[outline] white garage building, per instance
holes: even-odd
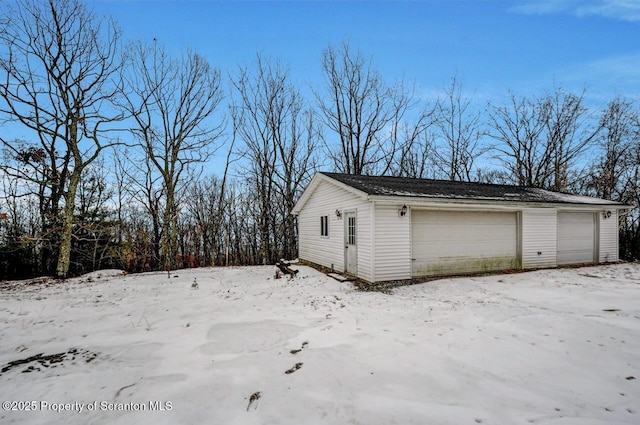
[[[317,173],[294,208],[298,221],[300,259],[355,276],[370,282],[377,282],[433,276],[516,269],[526,269],[571,264],[618,262],[618,218],[621,211],[632,207],[617,202],[515,186],[390,177],[358,176],[334,173]]]

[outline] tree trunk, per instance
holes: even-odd
[[[166,183],[167,189],[166,202],[163,227],[162,240],[162,249],[164,257],[164,262],[165,270],[169,271],[176,268],[177,238],[176,227],[177,223],[177,214],[175,202],[175,191],[171,183]]]
[[[63,210],[62,225],[62,230],[60,236],[60,249],[56,271],[57,278],[66,278],[69,272],[73,230],[75,206],[75,200],[78,186],[81,176],[81,171],[74,169],[69,178],[69,185],[67,191],[64,196],[65,198],[65,205]]]

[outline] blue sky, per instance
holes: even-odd
[[[195,49],[224,72],[233,72],[237,66],[251,64],[257,51],[290,65],[292,78],[301,86],[318,85],[321,81],[320,59],[323,47],[346,40],[372,57],[376,66],[390,82],[400,78],[416,82],[423,97],[432,98],[455,75],[463,84],[466,93],[479,101],[500,101],[510,89],[520,94],[538,94],[557,85],[578,91],[586,87],[588,100],[605,102],[616,94],[640,98],[640,0],[543,0],[521,1],[496,0],[454,1],[434,0],[401,2],[371,1],[153,1],[89,0],[96,12],[112,14],[120,24],[125,40],[151,40],[155,38],[176,53],[185,48]]]

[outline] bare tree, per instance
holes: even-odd
[[[163,207],[165,192],[162,182],[162,176],[156,172],[156,168],[149,156],[145,155],[139,160],[130,160],[136,157],[135,149],[119,147],[115,151],[113,156],[115,179],[120,188],[118,195],[118,202],[122,203],[125,198],[128,203],[128,208],[118,207],[121,215],[124,210],[146,215],[145,220],[132,220],[137,224],[137,230],[149,223],[148,232],[149,240],[143,241],[139,237],[137,241],[145,246],[138,249],[145,252],[145,263],[149,270],[154,270],[161,266],[161,246]],[[151,247],[148,251],[147,246]]]
[[[78,189],[78,201],[71,259],[76,269],[84,273],[106,267],[110,268],[119,267],[121,264],[119,252],[121,247],[118,240],[118,231],[119,223],[116,217],[116,210],[112,208],[114,192],[107,175],[108,169],[102,157],[86,169]]]
[[[220,261],[219,257],[224,247],[228,253],[229,247],[229,219],[231,207],[231,194],[229,188],[229,175],[230,165],[235,161],[233,157],[237,131],[234,128],[232,140],[228,148],[224,170],[221,176],[214,175],[207,178],[195,181],[189,189],[188,199],[186,203],[189,215],[195,229],[193,233],[198,245],[196,254],[200,265],[205,266],[224,264],[228,266],[228,254],[227,254],[224,262]]]
[[[13,167],[9,172],[18,178],[29,179],[27,168],[41,167],[37,190],[60,229],[59,253],[56,268],[57,277],[66,277],[69,271],[76,196],[83,172],[87,166],[97,159],[107,144],[104,133],[112,122],[121,118],[120,114],[109,106],[118,90],[116,78],[121,65],[117,54],[119,31],[112,20],[98,17],[77,0],[50,0],[46,2],[31,0],[17,0],[13,6],[4,5],[3,12],[5,23],[0,31],[0,113],[3,123],[18,123],[33,137],[29,144],[20,144],[3,138],[1,142],[26,168]],[[60,209],[61,199],[65,203]]]
[[[39,243],[35,236],[39,234],[40,230],[39,216],[34,197],[21,197],[19,187],[21,182],[8,176],[0,174],[0,186],[1,190],[0,203],[0,274],[5,279],[30,277],[34,270],[39,270],[37,248]]]
[[[640,256],[640,214],[638,210],[640,206],[640,112],[635,102],[618,96],[611,100],[603,111],[599,122],[601,130],[596,139],[596,144],[591,151],[597,155],[582,176],[581,183],[578,188],[586,194],[624,203],[636,207],[620,217],[619,239],[620,257],[627,260],[637,260]]]
[[[538,187],[560,191],[566,191],[572,184],[569,177],[579,175],[574,168],[578,160],[589,146],[592,146],[602,127],[591,115],[583,100],[584,93],[577,95],[556,87],[553,91],[533,99],[518,98],[512,93],[510,97],[510,104],[505,106],[492,106],[489,118],[490,136],[499,143],[493,147],[497,153],[496,157],[512,175],[514,181],[521,185]]]
[[[439,130],[438,135],[441,142],[433,152],[438,166],[443,174],[451,181],[471,181],[475,161],[488,150],[481,145],[483,134],[480,118],[480,111],[473,111],[471,99],[463,96],[462,87],[455,76],[451,81],[451,85],[445,89],[443,98],[439,99],[436,108],[436,126]]]
[[[389,125],[393,124],[394,118],[401,116],[412,106],[412,100],[401,84],[392,89],[384,82],[378,72],[360,51],[353,51],[347,42],[343,42],[339,47],[329,46],[324,50],[322,60],[322,69],[325,81],[324,91],[315,93],[319,110],[325,124],[338,139],[337,143],[325,139],[326,152],[333,161],[336,171],[357,175],[376,172],[383,173],[387,170],[377,170],[381,164],[388,170],[390,162],[384,160],[394,155],[396,147],[390,139]]]
[[[551,152],[552,166],[552,182],[550,189],[558,191],[566,191],[570,184],[569,177],[571,168],[587,147],[593,144],[600,131],[601,127],[591,116],[588,109],[584,104],[584,92],[579,95],[567,92],[562,87],[556,87],[553,92],[547,94],[540,99],[541,108],[548,112],[542,115],[546,117],[545,128],[547,149]]]
[[[498,142],[494,147],[496,153],[495,157],[510,173],[514,182],[522,186],[533,187],[548,187],[551,174],[552,151],[550,146],[545,143],[542,136],[547,122],[548,111],[535,101],[524,98],[519,98],[511,92],[508,105],[492,106],[489,115],[490,136]]]
[[[217,256],[220,246],[220,234],[225,225],[224,214],[226,210],[222,201],[224,198],[220,179],[215,175],[208,178],[196,181],[189,189],[189,195],[186,203],[186,207],[190,220],[197,229],[194,233],[197,239],[194,242],[197,246],[199,262],[202,266],[208,266],[217,264]]]
[[[602,130],[597,139],[597,144],[601,153],[591,168],[589,186],[595,191],[594,195],[604,199],[611,199],[624,202],[629,202],[628,190],[634,175],[634,171],[639,165],[635,160],[636,151],[640,143],[640,117],[632,101],[617,97],[611,100],[602,114],[600,123]]]
[[[621,257],[630,260],[640,261],[640,144],[636,144],[632,149],[632,166],[629,172],[629,178],[625,184],[625,202],[636,207],[624,217],[621,228],[620,237]],[[636,120],[636,128],[640,127],[640,122]]]
[[[47,149],[38,146],[38,144],[19,140],[8,141],[2,140],[4,146],[0,168],[4,174],[5,179],[11,179],[13,191],[4,193],[9,197],[26,199],[30,200],[35,199],[38,209],[38,229],[33,228],[31,237],[34,241],[35,254],[37,258],[35,262],[37,270],[41,273],[55,273],[56,264],[59,255],[60,217],[60,211],[68,174],[67,170],[70,157],[60,158],[54,144],[50,145]]]
[[[266,264],[275,260],[277,255],[290,256],[295,252],[295,225],[291,212],[298,196],[315,169],[314,153],[318,132],[313,114],[307,109],[303,98],[290,82],[289,71],[277,62],[265,59],[258,54],[254,70],[240,68],[237,77],[232,80],[238,98],[232,107],[232,115],[239,139],[243,142],[242,155],[249,160],[246,173],[258,199],[257,206],[257,217],[260,245],[259,254],[260,262]]]
[[[246,68],[240,68],[238,77],[231,80],[239,98],[232,106],[231,114],[240,139],[245,144],[241,151],[241,155],[248,159],[248,167],[245,171],[248,176],[248,182],[257,198],[256,213],[256,219],[258,228],[259,256],[261,264],[268,264],[271,259],[271,221],[270,216],[273,212],[272,204],[275,190],[274,178],[277,159],[277,150],[273,138],[277,136],[286,112],[284,93],[286,78],[279,69],[274,70],[275,75],[267,75],[263,68],[260,57],[256,76],[251,75]]]
[[[433,112],[421,114],[417,122],[410,123],[405,121],[393,127],[393,135],[394,143],[398,148],[393,158],[393,162],[390,168],[390,174],[394,176],[417,178],[435,178],[436,164],[434,151],[435,147],[435,135],[427,129],[433,124],[432,118]]]
[[[222,120],[215,116],[222,98],[221,79],[220,72],[212,67],[205,59],[193,52],[188,52],[178,59],[171,58],[164,48],[157,46],[155,41],[150,47],[141,43],[130,46],[131,58],[130,69],[126,76],[126,101],[124,106],[135,120],[132,131],[154,172],[158,174],[162,182],[164,201],[162,220],[162,253],[165,267],[169,270],[175,267],[175,255],[177,247],[177,226],[179,210],[179,189],[190,171],[197,165],[207,161],[215,151],[223,127]]]

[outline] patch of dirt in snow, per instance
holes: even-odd
[[[49,287],[66,287],[66,285],[76,285],[85,283],[100,282],[107,282],[113,278],[123,277],[126,273],[122,270],[114,269],[107,269],[93,272],[77,277],[66,279],[58,279],[48,276],[41,277],[17,281],[0,281],[0,292],[13,292],[17,291],[24,292],[34,292]]]
[[[262,393],[259,391],[254,393],[249,397],[249,402],[246,410],[249,411],[253,404],[253,406],[254,410],[258,408],[258,401],[261,397]]]
[[[98,353],[83,349],[73,348],[65,352],[46,355],[42,353],[22,359],[11,361],[6,364],[0,371],[0,375],[8,372],[16,368],[27,365],[27,367],[20,372],[27,373],[43,370],[40,368],[55,368],[59,366],[63,366],[67,363],[75,364],[76,360],[89,363],[96,359]]]
[[[298,362],[292,367],[284,372],[285,374],[289,374],[293,373],[298,370],[303,366],[303,364],[302,362]]]
[[[61,284],[66,281],[60,279],[56,279],[52,277],[39,277],[37,278],[18,281],[10,281],[0,282],[0,292],[13,292],[17,291],[24,292],[29,292],[41,289],[43,287],[48,287]]]

